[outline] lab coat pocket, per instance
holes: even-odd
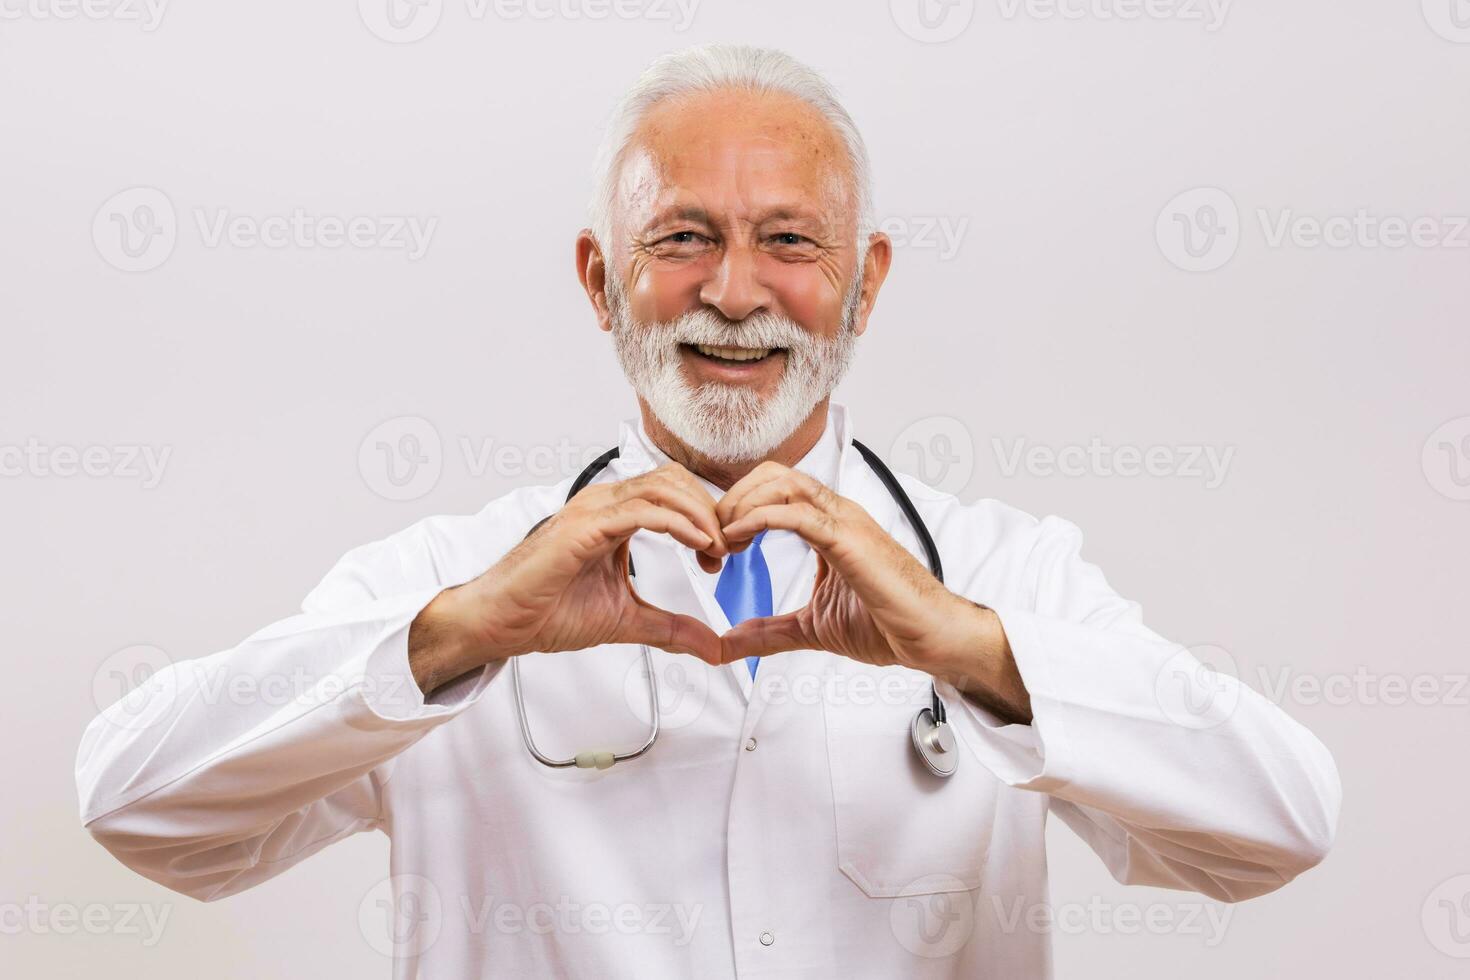
[[[981,885],[999,799],[996,779],[965,752],[954,774],[946,778],[933,775],[919,760],[911,739],[910,724],[917,711],[929,704],[930,678],[902,667],[875,668],[857,664],[844,676],[847,683],[830,688],[823,704],[833,799],[839,869],[868,895],[879,897],[973,890]]]

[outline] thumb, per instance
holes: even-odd
[[[751,618],[737,625],[720,637],[722,662],[729,663],[751,656],[760,656],[787,651],[813,648],[814,644],[808,639],[801,611],[776,616]]]
[[[639,600],[628,628],[617,637],[617,641],[649,645],[669,652],[690,654],[711,665],[720,665],[721,644],[719,636],[703,622],[691,616],[672,613]]]

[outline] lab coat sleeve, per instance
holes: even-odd
[[[1047,793],[1053,810],[1099,855],[1119,882],[1191,890],[1228,903],[1270,892],[1323,860],[1334,838],[1342,792],[1331,753],[1307,729],[1226,670],[1212,671],[1190,650],[1161,638],[1143,625],[1139,606],[1114,594],[1096,567],[1080,558],[1081,534],[1073,524],[1051,516],[1040,522],[1023,571],[1027,586],[1008,597],[1034,595],[1034,603],[991,604],[983,595],[963,594],[996,609],[1032,703],[1031,725],[1007,724],[948,684],[940,686],[948,704],[961,706],[957,732],[981,762],[1009,786]]]
[[[433,570],[407,569],[403,550],[427,550],[412,528],[395,537],[356,549],[344,556],[304,601],[301,613],[260,630],[231,649],[172,664],[98,716],[85,730],[75,765],[82,821],[93,837],[129,868],[171,889],[205,901],[231,895],[274,876],[335,841],[381,825],[383,806],[380,766],[477,702],[498,664],[474,671],[425,697],[413,679],[407,659],[407,634],[414,617],[443,587]]]

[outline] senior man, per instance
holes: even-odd
[[[905,475],[889,486],[832,397],[890,266],[891,242],[873,228],[866,149],[852,121],[819,75],[777,51],[707,45],[658,59],[619,104],[598,159],[592,226],[576,242],[577,273],[635,391],[640,411],[587,479],[511,491],[472,516],[431,518],[345,555],[292,616],[214,655],[175,664],[89,725],[76,764],[83,822],[125,865],[170,888],[209,902],[261,883],[348,834],[379,829],[391,837],[390,936],[397,977],[1043,977],[1050,974],[1044,824],[1053,813],[1079,834],[1120,881],[1188,889],[1227,903],[1272,891],[1323,859],[1334,834],[1341,790],[1330,753],[1278,707],[1153,633],[1080,554],[1078,529],[1055,517],[1038,520],[990,499],[966,505]],[[233,679],[304,675],[315,682],[298,699],[211,698]]]

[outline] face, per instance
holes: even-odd
[[[719,462],[742,462],[769,455],[830,394],[845,371],[888,263],[888,242],[875,234],[862,264],[856,249],[857,217],[845,151],[838,136],[815,111],[791,97],[722,92],[666,103],[648,114],[623,165],[610,254],[603,256],[607,328],[631,383],[662,424],[691,448]]]

